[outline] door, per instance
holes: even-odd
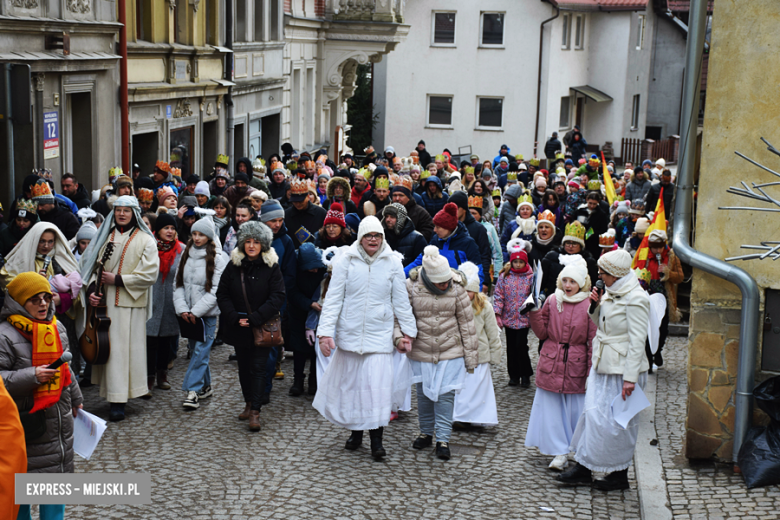
[[[132,135],[132,162],[139,165],[141,169],[141,176],[151,176],[156,162],[158,159],[158,131]]]
[[[249,153],[248,155],[249,159],[253,161],[257,157],[262,155],[262,120],[258,118],[250,122],[249,129]]]
[[[186,180],[191,173],[192,147],[194,140],[194,127],[190,126],[170,131],[170,166],[181,169],[181,179]]]
[[[66,102],[67,134],[65,141],[67,153],[66,171],[72,173],[82,182],[89,183],[93,177],[92,128],[92,116],[91,93],[87,92],[68,94]]]

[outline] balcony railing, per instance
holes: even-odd
[[[329,0],[327,12],[331,14],[334,20],[345,21],[371,21],[380,22],[403,23],[403,10],[404,0]]]

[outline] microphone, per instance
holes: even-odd
[[[603,280],[598,280],[595,287],[598,291],[600,297],[603,293],[604,288],[604,284]],[[595,301],[591,301],[589,309],[589,313],[594,313],[596,306],[600,303]]]
[[[70,352],[64,352],[62,356],[57,360],[45,368],[50,369],[57,369],[62,365],[66,363],[70,362],[73,356]]]
[[[44,274],[46,273],[52,261],[52,257],[48,255],[44,258],[42,270]]]
[[[662,259],[662,255],[661,254],[657,254],[655,256],[658,264],[660,267]]]

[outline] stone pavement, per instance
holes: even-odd
[[[410,443],[418,433],[416,406],[385,429],[386,462],[376,463],[370,457],[367,435],[363,447],[354,453],[342,448],[349,433],[330,424],[311,407],[312,396],[293,398],[286,395],[292,379],[292,360],[283,363],[286,379],[276,382],[270,405],[261,412],[263,431],[253,434],[236,417],[243,407],[235,363],[227,360],[232,347],[216,347],[211,363],[215,393],[194,412],[184,412],[181,403],[185,394],[178,389],[186,369],[185,348],[180,348],[180,357],[170,375],[173,391],[154,390],[153,400],[134,399],[127,405],[127,420],[110,425],[94,455],[88,463],[76,455],[76,472],[144,472],[152,474],[152,506],[67,506],[67,517],[85,519],[217,519],[278,518],[291,519],[474,518],[550,518],[639,519],[638,493],[631,468],[631,491],[606,493],[586,488],[560,488],[553,480],[554,472],[546,468],[551,459],[523,446],[534,390],[509,387],[504,363],[493,369],[499,413],[499,426],[478,431],[454,432],[451,442],[454,458],[446,462],[434,458],[432,450],[414,451]],[[85,388],[85,409],[106,418],[109,405],[99,398],[97,387]],[[532,339],[532,360],[536,366],[536,339]],[[540,507],[553,508],[553,512],[543,512]]]
[[[687,390],[687,337],[669,337],[664,353],[665,366],[657,373],[657,382],[655,422],[669,501],[675,519],[707,519],[712,520],[728,518],[755,519],[780,519],[780,488],[773,486],[748,490],[741,475],[733,473],[732,464],[720,464],[709,461],[688,461],[683,454]]]

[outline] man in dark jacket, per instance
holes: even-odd
[[[408,219],[412,222],[414,229],[421,233],[427,244],[433,235],[433,221],[431,216],[426,209],[417,204],[414,198],[408,183],[404,185],[403,180],[401,184],[394,186],[392,195],[393,201],[404,206]],[[402,179],[410,179],[408,176]]]
[[[435,235],[432,239],[430,244],[439,248],[441,255],[448,259],[449,266],[456,269],[463,263],[468,261],[473,263],[479,267],[480,284],[484,286],[483,263],[479,249],[476,243],[471,237],[464,223],[458,221],[457,214],[457,206],[449,202],[434,218],[434,229]],[[406,276],[415,267],[422,265],[422,253],[413,262],[407,265],[404,269]]]
[[[457,191],[450,197],[449,201],[457,206],[457,212],[458,220],[465,225],[471,237],[476,243],[480,251],[482,269],[484,274],[487,276],[492,265],[492,251],[486,228],[473,217],[470,212],[468,206],[468,197],[466,193],[462,191]],[[483,290],[487,290],[487,286],[483,286]]]
[[[327,211],[321,207],[310,203],[308,197],[308,184],[304,181],[300,181],[296,179],[291,183],[291,199],[292,207],[285,209],[285,223],[288,229],[288,233],[296,249],[303,243],[309,241],[313,243],[316,231],[323,227]]]
[[[91,206],[91,198],[90,194],[86,189],[83,184],[78,183],[75,177],[72,173],[66,173],[61,180],[61,188],[62,194],[69,198],[79,209]]]
[[[419,163],[423,169],[432,161],[431,154],[426,150],[426,146],[425,142],[421,139],[418,143],[416,150],[417,150],[419,158]]]
[[[392,250],[401,253],[404,257],[402,262],[405,267],[412,262],[421,254],[428,243],[420,232],[416,231],[413,222],[409,219],[404,206],[399,203],[392,203],[384,208],[382,215],[382,224],[385,231],[385,236],[388,244]]]
[[[661,191],[663,187],[663,199],[665,214],[668,216],[673,214],[673,198],[675,191],[675,186],[672,182],[671,170],[665,169],[662,171],[660,183],[652,184],[646,195],[645,202],[646,200],[645,208],[649,211],[655,211]]]
[[[438,176],[429,176],[424,182],[425,190],[422,195],[422,205],[432,218],[441,210],[448,201],[449,196],[445,193],[443,193],[443,186],[441,180]]]
[[[547,159],[555,159],[556,152],[562,151],[562,145],[558,137],[557,132],[553,132],[551,138],[547,142],[544,149],[544,152]]]

